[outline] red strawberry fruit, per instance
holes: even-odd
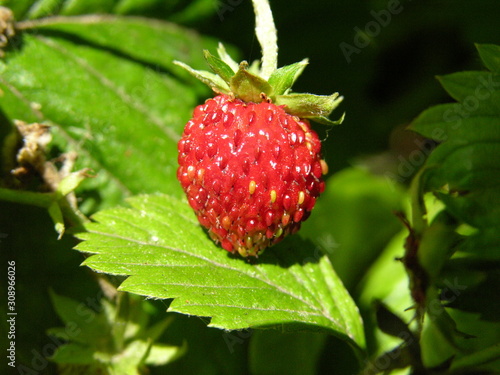
[[[276,51],[273,42],[269,53],[268,33],[275,42],[275,29],[260,35],[257,28],[257,35],[263,47],[262,69],[256,62],[250,68],[245,61],[239,64],[235,63],[220,44],[218,51],[220,59],[205,51],[205,57],[213,72],[197,71],[181,63],[176,63],[210,86],[218,95],[195,108],[192,118],[186,125],[178,145],[179,157],[178,178],[199,221],[208,230],[211,237],[229,252],[238,252],[245,257],[258,255],[267,247],[277,243],[289,234],[295,233],[309,216],[318,197],[324,190],[322,175],[327,172],[327,164],[321,157],[321,143],[316,133],[310,128],[309,119],[328,124],[338,124],[343,120],[331,121],[327,117],[343,98],[336,93],[330,96],[320,96],[309,94],[290,94],[290,88],[307,64],[307,60],[276,69]],[[257,20],[270,14],[256,9]]]

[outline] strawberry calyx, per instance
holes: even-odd
[[[238,63],[229,55],[221,42],[217,50],[218,57],[206,50],[204,52],[204,57],[211,71],[201,70],[196,70],[181,62],[174,60],[175,64],[185,69],[196,78],[210,87],[215,93],[227,95],[248,102],[260,103],[266,101],[284,107],[285,111],[289,114],[327,125],[337,125],[342,123],[344,116],[337,120],[332,120],[328,118],[331,113],[342,101],[343,97],[336,93],[326,96],[307,93],[292,93],[291,88],[308,64],[308,59],[278,68],[276,63],[277,59],[276,32],[267,0],[253,0],[256,16],[256,33],[263,52],[262,62],[256,60],[250,65],[246,60]]]

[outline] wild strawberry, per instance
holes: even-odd
[[[307,60],[276,69],[274,48],[269,53],[269,43],[265,44],[266,36],[257,34],[263,48],[262,70],[256,62],[250,69],[246,61],[238,64],[231,59],[222,45],[218,48],[219,59],[205,50],[205,58],[214,73],[194,70],[182,63],[176,63],[210,86],[218,95],[195,108],[192,118],[186,125],[182,136],[178,144],[179,158],[178,178],[199,221],[209,232],[210,236],[226,250],[232,252],[238,251],[243,257],[256,256],[267,247],[279,242],[288,234],[295,233],[309,216],[318,196],[325,190],[321,175],[327,172],[326,162],[320,156],[321,144],[316,133],[310,127],[308,119],[327,124],[338,124],[343,120],[331,121],[327,117],[343,98],[336,93],[330,96],[318,96],[310,94],[289,94],[290,88],[307,64]],[[266,13],[256,9],[258,25],[260,16]]]

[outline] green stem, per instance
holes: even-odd
[[[14,190],[10,189],[0,188],[0,200],[23,204],[31,205],[44,208],[48,208],[52,204],[56,198],[56,193],[42,193],[27,191]]]
[[[252,0],[256,19],[255,33],[262,49],[262,60],[261,77],[267,80],[270,76],[277,68],[277,58],[278,54],[277,39],[277,31],[275,26],[271,9],[268,0]]]
[[[86,231],[84,224],[90,222],[90,219],[80,212],[78,209],[71,206],[66,198],[62,198],[59,202],[60,207],[64,217],[71,226],[67,232],[72,234],[79,233]]]
[[[64,217],[72,226],[71,230],[75,233],[84,231],[84,223],[91,221],[76,209],[74,209],[64,197],[60,198],[58,193],[53,192],[51,193],[43,193],[0,188],[0,201],[6,201],[20,204],[24,204],[48,209],[57,200]]]
[[[410,195],[411,203],[411,220],[412,226],[417,235],[422,235],[423,231],[427,228],[427,218],[426,220],[427,212],[424,200],[423,179],[425,178],[425,174],[429,170],[425,167],[420,169],[414,177],[411,183],[409,191]]]

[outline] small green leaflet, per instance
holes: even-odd
[[[93,254],[83,263],[96,271],[119,275],[130,275],[120,286],[120,290],[155,298],[174,299],[168,310],[191,315],[212,317],[210,326],[232,330],[248,328],[278,328],[286,331],[307,330],[328,332],[349,341],[354,348],[363,349],[365,345],[361,318],[354,303],[334,271],[327,257],[314,249],[311,243],[295,236],[270,249],[252,263],[228,253],[213,243],[202,229],[188,204],[184,201],[168,195],[146,195],[133,197],[127,201],[133,208],[117,208],[101,211],[92,218],[96,221],[85,226],[88,232],[77,235],[84,241],[76,247],[80,251]]]

